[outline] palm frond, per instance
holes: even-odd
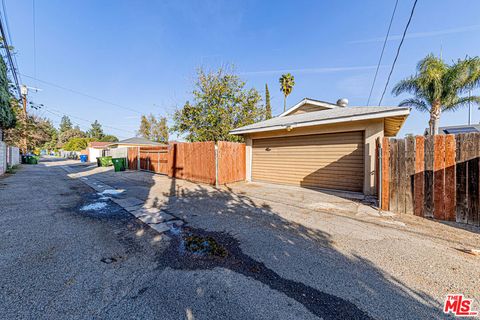
[[[392,90],[392,94],[396,96],[397,96],[405,92],[412,93],[410,94],[415,94],[418,92],[419,86],[418,88],[417,78],[413,76],[407,78],[402,80],[395,85]]]
[[[409,106],[413,107],[419,111],[424,112],[430,112],[430,109],[427,103],[423,100],[416,98],[411,98],[403,100],[399,104],[399,106]]]
[[[444,112],[445,111],[456,111],[461,108],[464,107],[468,106],[469,102],[470,103],[475,106],[480,106],[480,96],[470,96],[466,97],[461,97],[453,100],[448,103],[449,104],[444,104],[442,108]]]

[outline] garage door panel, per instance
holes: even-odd
[[[363,188],[364,172],[364,147],[363,132],[350,132],[344,133],[284,137],[253,140],[252,159],[252,180],[295,185],[316,188],[326,188],[361,192]]]

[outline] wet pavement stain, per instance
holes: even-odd
[[[243,253],[239,246],[239,241],[228,234],[220,232],[211,232],[186,226],[167,233],[171,236],[169,247],[157,257],[158,269],[163,269],[167,267],[180,270],[208,270],[218,267],[225,268],[253,279],[267,285],[273,290],[280,292],[300,303],[315,315],[324,319],[372,319],[368,314],[349,301],[316,289],[299,282],[283,278],[264,264],[255,260]],[[212,251],[211,246],[218,248]],[[223,254],[218,254],[218,249]]]
[[[75,214],[97,219],[112,219],[129,220],[133,218],[130,214],[121,207],[116,204],[109,199],[92,192],[84,194],[81,202],[77,204],[74,208],[71,208],[71,212],[74,212]]]

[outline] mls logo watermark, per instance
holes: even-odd
[[[473,299],[469,299],[465,298],[463,294],[449,294],[446,298],[444,306],[444,310],[443,310],[445,314],[451,313],[458,317],[473,317],[479,315],[478,311],[472,310]]]

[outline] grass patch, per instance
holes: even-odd
[[[11,174],[15,174],[19,168],[19,165],[12,165],[14,166],[7,165],[6,173]]]

